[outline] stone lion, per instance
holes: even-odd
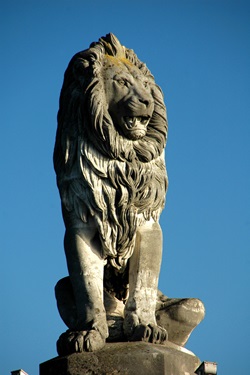
[[[84,351],[94,351],[103,347],[106,340],[142,340],[153,343],[164,343],[168,335],[165,328],[157,324],[156,317],[157,292],[162,250],[162,235],[159,223],[159,217],[164,206],[168,182],[164,159],[164,150],[168,130],[166,112],[161,90],[156,84],[152,75],[146,66],[141,62],[133,51],[124,47],[113,34],[108,34],[96,43],[92,43],[88,49],[78,53],[71,60],[66,71],[60,97],[60,106],[58,114],[58,124],[54,154],[54,163],[61,200],[63,217],[66,229],[64,243],[69,276],[59,281],[55,289],[60,314],[69,329],[60,336],[57,345],[59,355]]]

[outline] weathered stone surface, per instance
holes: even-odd
[[[200,360],[191,352],[181,347],[169,342],[165,345],[157,345],[141,342],[134,342],[130,343],[112,343],[106,344],[104,348],[98,351],[90,353],[85,352],[72,354],[64,357],[58,357],[43,363],[40,366],[40,375],[119,375],[193,375],[195,370],[200,364]]]
[[[194,329],[203,319],[205,315],[205,309],[203,303],[199,299],[191,298],[177,299],[169,298],[165,296],[160,292],[158,292],[158,295],[156,307],[156,319],[158,324],[166,329],[168,333],[168,339],[172,342],[183,347],[186,343],[190,335]]]
[[[109,331],[103,297],[104,289],[125,304],[123,329],[127,340],[132,341],[142,340],[157,344],[166,342],[168,332],[156,323],[155,309],[162,251],[162,237],[159,219],[164,205],[168,182],[164,154],[168,129],[166,109],[162,92],[148,68],[141,62],[133,51],[123,46],[113,34],[109,34],[92,44],[89,49],[79,52],[72,58],[64,75],[64,82],[61,90],[57,132],[54,153],[54,164],[62,205],[63,219],[66,227],[64,245],[71,286],[65,288],[65,278],[56,285],[56,296],[59,313],[70,330],[61,335],[57,343],[58,355],[63,355],[84,351],[96,351],[103,347],[109,335]]]
[[[140,61],[133,51],[123,46],[112,33],[91,44],[89,48],[76,54],[71,60],[65,73],[61,92],[54,157],[54,164],[62,205],[62,211],[65,227],[64,245],[69,275],[58,282],[55,291],[59,313],[69,329],[60,336],[57,342],[58,355],[63,356],[84,351],[91,352],[102,350],[106,342],[125,341],[142,341],[162,345],[168,340],[178,345],[184,345],[193,329],[204,318],[204,305],[197,299],[170,299],[158,294],[158,284],[162,255],[162,235],[159,219],[164,206],[168,183],[164,154],[168,129],[167,117],[163,94],[146,65]]]

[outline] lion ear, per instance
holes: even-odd
[[[90,64],[88,60],[82,58],[78,58],[76,65],[80,68],[84,69],[88,68]]]

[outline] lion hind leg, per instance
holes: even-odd
[[[55,294],[59,313],[63,321],[69,329],[74,330],[78,329],[77,328],[78,317],[77,310],[74,295],[72,285],[69,276],[63,278],[58,281],[55,287]]]

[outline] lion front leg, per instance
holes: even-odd
[[[57,344],[59,355],[69,354],[73,352],[90,351],[94,351],[102,348],[108,335],[108,330],[106,318],[106,314],[103,301],[103,282],[104,260],[102,259],[98,241],[95,236],[96,231],[94,227],[82,223],[78,228],[67,228],[65,236],[65,250],[68,268],[74,296],[77,313],[77,318],[74,323],[74,327],[69,327],[70,330],[61,335]]]
[[[156,321],[155,312],[157,295],[158,281],[162,255],[162,232],[159,224],[154,222],[148,222],[138,229],[134,252],[130,259],[129,268],[129,297],[125,307],[124,331],[127,337],[131,341],[144,341],[154,343],[164,343],[167,339],[167,331],[163,328],[157,325]]]

